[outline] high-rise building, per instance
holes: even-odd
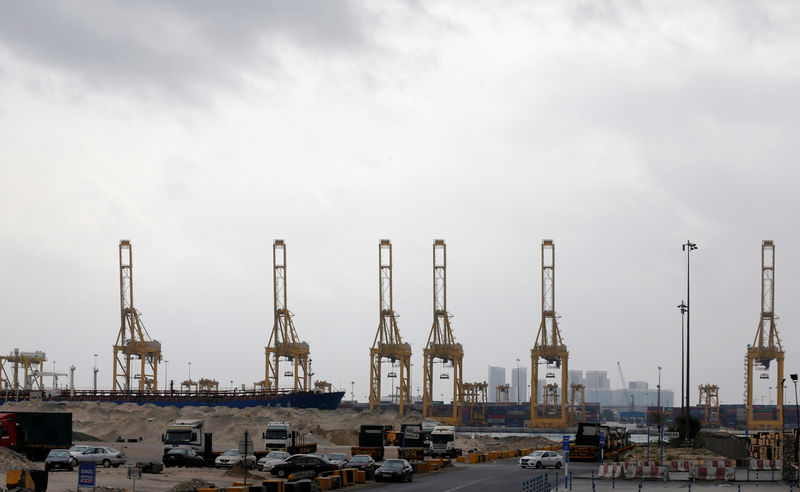
[[[608,378],[607,371],[587,370],[585,378],[585,384],[588,389],[610,389],[610,379]]]
[[[497,386],[506,384],[505,371],[505,367],[488,366],[488,402],[496,402]]]
[[[585,386],[585,381],[583,375],[583,370],[568,370],[568,384],[584,384]]]
[[[510,391],[509,400],[517,403],[526,401],[529,399],[528,394],[528,378],[527,367],[512,368],[512,377],[510,383]]]

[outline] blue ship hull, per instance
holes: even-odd
[[[67,395],[53,396],[44,399],[52,401],[86,401],[107,402],[121,404],[125,403],[150,404],[162,407],[173,406],[180,408],[202,406],[223,406],[233,408],[252,408],[256,407],[269,408],[315,408],[325,410],[333,410],[337,409],[345,393],[341,392],[291,392],[265,395],[261,394],[203,393],[186,395],[177,393],[169,394],[147,395],[135,393],[124,394],[114,393],[96,393],[83,391],[71,396]]]

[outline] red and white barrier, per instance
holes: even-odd
[[[671,471],[678,472],[686,472],[690,471],[691,467],[690,461],[686,460],[672,460],[670,465]]]
[[[782,470],[782,460],[766,460],[750,459],[750,470]]]
[[[618,478],[622,476],[623,468],[623,463],[612,463],[608,464],[600,465],[598,473],[598,478]]]
[[[640,466],[636,465],[625,469],[625,478],[634,479],[663,479],[667,472],[667,467],[657,466]]]
[[[702,466],[713,468],[724,468],[735,467],[735,460],[705,460]]]
[[[692,475],[696,480],[730,480],[734,479],[734,468],[722,467],[710,467],[702,466],[702,467],[693,468]]]

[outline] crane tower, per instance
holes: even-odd
[[[158,365],[162,359],[161,346],[160,342],[151,339],[140,318],[140,314],[134,306],[133,285],[132,247],[129,240],[121,240],[119,246],[121,325],[114,348],[113,390],[127,392],[135,390],[154,395],[158,390]],[[131,379],[138,379],[138,388],[132,388]],[[139,360],[138,373],[134,374],[138,370],[132,362]]]
[[[772,240],[763,240],[762,244],[761,305],[761,314],[754,341],[752,345],[748,345],[746,358],[747,428],[752,429],[772,429],[779,430],[783,428],[783,396],[784,354],[775,321],[774,306],[774,264],[775,246]],[[754,419],[753,397],[754,369],[762,372],[760,378],[769,379],[767,371],[772,360],[777,360],[777,372],[775,384],[777,388],[777,414],[775,419]]]
[[[703,427],[720,427],[719,398],[719,386],[712,384],[707,384],[698,386],[699,392],[698,406],[704,410],[704,417],[702,423]]]
[[[557,323],[557,318],[555,308],[555,277],[554,273],[555,261],[554,244],[552,240],[543,240],[541,248],[542,262],[542,296],[541,300],[542,312],[542,318],[534,346],[531,352],[531,417],[528,423],[529,427],[566,427],[568,421],[567,404],[568,393],[567,389],[568,375],[568,350],[562,339]],[[540,412],[538,405],[538,375],[540,359],[544,360],[548,370],[554,370],[561,369],[561,378],[560,391],[554,388],[555,384],[546,385],[546,403]],[[560,405],[553,405],[553,397],[560,393]],[[555,373],[548,372],[547,376],[555,377]]]
[[[433,304],[434,310],[433,323],[424,352],[424,371],[423,416],[432,418],[433,388],[433,365],[435,360],[440,360],[445,367],[448,362],[452,364],[453,397],[452,416],[444,420],[454,425],[460,420],[460,409],[463,402],[462,381],[463,346],[455,341],[450,323],[451,314],[447,311],[446,280],[446,245],[444,240],[438,239],[433,242]],[[439,378],[448,379],[449,375],[443,372]]]
[[[411,349],[410,344],[402,342],[393,308],[392,255],[392,246],[389,240],[384,239],[379,241],[379,323],[376,335],[370,353],[370,389],[369,404],[371,410],[377,408],[380,412],[381,384],[381,367],[386,358],[392,363],[399,362],[399,379],[398,392],[399,410],[401,414],[405,413],[406,406],[410,406],[410,371]],[[398,376],[392,369],[387,376],[392,379]]]
[[[281,358],[293,364],[292,369],[284,372],[283,377],[293,377],[293,391],[308,391],[309,363],[309,343],[299,341],[292,320],[293,314],[288,310],[287,303],[286,278],[286,246],[284,240],[274,240],[273,247],[274,319],[273,328],[265,351],[266,355],[265,391],[277,391],[279,387]]]
[[[43,351],[27,352],[20,352],[17,347],[7,356],[0,356],[0,389],[16,391],[25,391],[29,390],[40,391],[44,389],[43,381],[44,367],[43,365],[46,360],[46,355]]]

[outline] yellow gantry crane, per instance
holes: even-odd
[[[496,403],[501,404],[509,404],[509,398],[510,388],[509,384],[496,385]]]
[[[453,398],[452,417],[440,419],[455,426],[460,420],[460,409],[463,402],[462,383],[463,346],[455,341],[450,323],[451,314],[447,311],[446,280],[446,246],[444,240],[436,239],[433,245],[433,296],[434,318],[427,344],[424,350],[423,413],[424,417],[432,417],[433,391],[433,365],[435,360],[440,360],[445,367],[447,363],[452,363]],[[448,379],[449,375],[443,372],[439,378]]]
[[[46,354],[40,351],[30,352],[20,352],[17,347],[7,356],[0,356],[0,388],[5,390],[18,391],[24,391],[29,390],[38,391],[42,391],[44,388],[42,380],[43,368],[43,364],[46,360]],[[22,381],[20,381],[20,373],[22,373]]]
[[[275,240],[273,244],[274,322],[272,331],[266,349],[266,372],[265,381],[266,391],[277,391],[279,387],[281,358],[291,364],[290,369],[284,372],[283,377],[293,377],[293,391],[306,391],[310,388],[308,384],[309,372],[309,343],[299,341],[292,320],[292,316],[287,306],[286,277],[286,246],[283,240]]]
[[[761,291],[761,314],[755,338],[752,345],[748,345],[746,359],[746,385],[747,429],[770,429],[779,430],[783,429],[783,391],[784,369],[784,354],[775,321],[774,306],[774,272],[775,246],[772,240],[763,240],[762,244]],[[754,401],[753,387],[754,369],[761,372],[760,378],[769,379],[768,369],[772,360],[777,361],[777,372],[775,384],[777,391],[777,414],[775,419],[754,419],[753,399]]]
[[[720,427],[719,398],[719,388],[717,385],[707,384],[698,386],[699,392],[698,406],[704,410],[704,416],[702,424],[703,427]]]
[[[125,392],[136,391],[154,395],[158,390],[158,365],[162,359],[161,346],[160,342],[151,339],[140,318],[140,314],[134,306],[133,285],[132,247],[129,240],[121,240],[119,246],[121,326],[114,347],[113,390]],[[131,382],[138,378],[138,387],[134,388]],[[139,367],[137,372],[134,363],[137,359]]]
[[[531,355],[531,415],[527,426],[537,428],[564,428],[568,423],[567,405],[568,359],[568,350],[562,339],[557,323],[555,307],[555,277],[554,273],[555,261],[554,244],[552,240],[544,240],[541,247],[542,263],[542,317],[539,329]],[[555,370],[561,368],[561,382],[560,386],[555,383],[545,385],[544,404],[540,412],[538,404],[538,377],[540,358],[546,363],[548,371],[546,376],[555,378]],[[560,392],[560,405],[557,403]]]
[[[584,419],[586,414],[585,405],[585,385],[582,384],[570,383],[570,403],[569,424],[572,425],[576,424]],[[579,403],[579,408],[576,404],[576,399]]]
[[[475,426],[485,426],[487,422],[486,418],[488,385],[486,382],[477,382],[475,383],[463,383],[464,408],[469,410],[469,416],[468,425]]]
[[[390,379],[399,379],[397,396],[400,414],[405,413],[406,407],[410,407],[410,371],[411,349],[410,344],[402,342],[393,308],[393,290],[392,273],[393,263],[391,241],[384,239],[379,241],[379,324],[370,353],[370,387],[369,404],[371,410],[376,409],[380,412],[381,406],[381,393],[382,363],[389,361],[393,367],[387,375]],[[399,375],[394,372],[394,362],[399,362]]]

